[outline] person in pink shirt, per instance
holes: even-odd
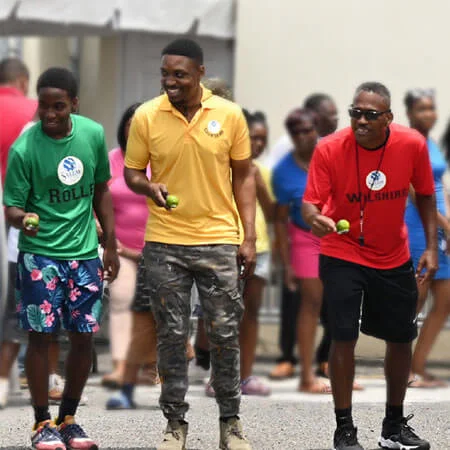
[[[8,155],[10,147],[19,135],[26,124],[33,120],[37,109],[37,101],[27,98],[29,82],[29,72],[26,66],[20,59],[14,58],[6,58],[0,62],[0,119],[1,123],[0,132],[0,157],[1,179],[3,185],[5,178]]]
[[[136,110],[140,106],[140,102],[129,106],[123,114],[118,127],[117,136],[119,147],[110,151],[109,158],[112,177],[109,186],[112,196],[115,219],[115,230],[121,266],[117,279],[109,285],[110,301],[109,331],[111,354],[113,362],[113,371],[103,377],[102,382],[104,386],[114,388],[120,386],[125,371],[127,352],[131,338],[132,325],[133,321],[131,307],[135,293],[138,265],[144,243],[144,237],[148,211],[145,197],[136,194],[128,188],[123,177],[124,159],[130,124]]]

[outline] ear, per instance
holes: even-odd
[[[79,107],[79,99],[78,97],[74,97],[71,101],[72,103],[71,112],[74,113],[78,113]]]
[[[206,70],[204,65],[199,65],[198,68],[199,74],[201,79],[202,78],[205,76]]]
[[[390,112],[386,114],[386,126],[388,126],[393,122],[394,116],[392,112]]]

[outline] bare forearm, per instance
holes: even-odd
[[[430,196],[418,195],[416,192],[416,204],[422,223],[427,243],[427,248],[435,250],[437,249],[437,232],[438,224],[436,203],[436,199],[434,194]]]
[[[284,267],[288,267],[290,263],[289,245],[287,227],[287,222],[280,220],[276,220],[274,226],[275,233],[276,237],[276,240],[278,244],[278,249],[281,260]]]
[[[255,223],[256,197],[255,181],[253,176],[249,172],[248,176],[237,179],[233,178],[233,193],[244,230],[244,240],[256,240]]]
[[[134,169],[124,168],[124,175],[127,186],[135,193],[147,196],[151,196],[150,183],[149,179],[147,177],[145,172]]]
[[[310,203],[303,202],[305,203],[302,203],[301,211],[303,219],[307,225],[308,224],[311,228],[315,217],[319,214],[321,214],[321,213],[320,209],[315,205]]]
[[[12,226],[20,230],[23,226],[23,220],[26,214],[25,210],[21,208],[15,207],[7,207],[5,212],[6,214],[6,221]]]
[[[111,193],[107,187],[96,187],[93,202],[94,210],[99,221],[103,232],[103,239],[105,248],[116,248],[115,226]]]

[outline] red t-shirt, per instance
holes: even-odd
[[[384,151],[384,156],[379,167],[383,147],[376,150],[368,150],[357,145],[352,128],[347,128],[320,141],[313,155],[308,174],[308,180],[303,201],[317,206],[325,216],[331,217],[335,221],[346,218],[350,223],[350,232],[342,235],[331,233],[321,239],[321,253],[327,255],[373,268],[386,269],[397,267],[405,263],[410,258],[404,214],[410,183],[418,194],[429,195],[434,194],[434,182],[425,139],[418,132],[393,123]],[[364,247],[359,244],[361,207],[359,196],[356,151],[359,155],[359,175],[363,206],[365,198],[363,231],[364,237]],[[374,183],[374,176],[379,166],[378,176]]]
[[[37,102],[24,96],[19,90],[13,87],[0,86],[0,163],[2,184],[4,183],[9,150],[13,143],[20,134],[24,126],[33,119],[37,108]]]

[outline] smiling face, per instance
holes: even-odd
[[[55,88],[45,87],[47,88],[41,88],[38,93],[38,114],[42,124],[43,131],[49,136],[55,139],[60,139],[68,135],[71,129],[70,114],[78,109],[78,97],[70,98],[66,90]]]
[[[370,111],[383,112],[385,113],[379,115],[375,120],[367,120],[364,114],[359,118],[351,118],[351,124],[357,143],[361,146],[369,149],[378,147],[383,144],[386,138],[387,131],[389,124],[393,121],[393,116],[391,112],[384,112],[385,111],[389,110],[390,106],[382,96],[376,93],[368,91],[361,91],[355,96],[352,107],[364,111]]]
[[[163,55],[161,62],[161,84],[163,89],[167,94],[170,102],[175,105],[190,105],[198,97],[200,89],[200,82],[205,72],[204,66],[199,64],[194,60],[186,56],[170,55]]]

